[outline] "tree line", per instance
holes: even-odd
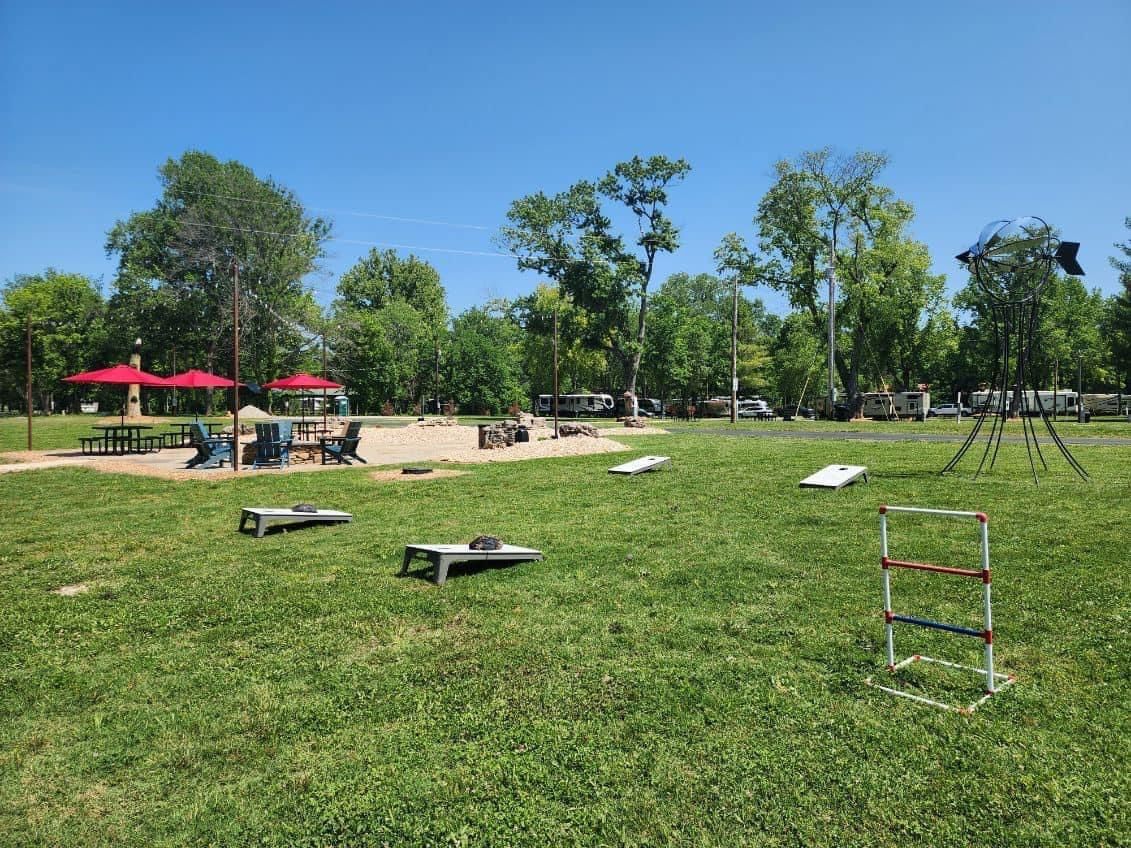
[[[972,279],[948,299],[943,275],[932,274],[929,250],[911,236],[914,208],[881,183],[887,157],[866,151],[844,156],[824,148],[775,165],[775,181],[756,205],[751,229],[722,236],[711,269],[653,280],[657,259],[678,249],[680,233],[667,211],[692,166],[681,159],[636,157],[555,194],[536,192],[513,201],[496,239],[533,278],[531,294],[451,313],[439,271],[417,256],[373,249],[338,279],[331,305],[322,308],[302,281],[320,273],[333,222],[310,213],[287,187],[238,163],[193,150],[159,167],[160,194],[153,207],[113,224],[104,245],[118,265],[107,295],[85,276],[53,269],[10,279],[0,293],[0,407],[23,409],[29,343],[37,409],[72,409],[99,389],[63,387],[64,375],[125,360],[135,337],[141,337],[144,368],[162,374],[194,367],[230,374],[234,332],[238,325],[241,378],[255,385],[298,370],[321,372],[346,385],[359,412],[404,412],[449,407],[468,413],[499,413],[552,390],[554,325],[562,391],[627,391],[665,399],[703,398],[730,393],[732,332],[736,333],[739,393],[793,405],[825,395],[828,320],[827,273],[835,271],[836,379],[849,399],[869,390],[904,390],[928,383],[937,397],[974,391],[991,373],[996,352],[988,301]],[[1086,391],[1131,391],[1131,239],[1115,246],[1121,290],[1110,298],[1059,272],[1043,293],[1034,377],[1041,385],[1071,385],[1079,367]],[[756,295],[761,288],[785,295],[788,314],[773,314]],[[181,406],[205,410],[221,398],[191,396]]]

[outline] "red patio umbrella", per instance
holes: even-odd
[[[343,385],[308,374],[300,372],[296,374],[267,383],[261,387],[268,389],[289,389],[300,390],[321,389],[325,390],[343,388]],[[304,408],[300,407],[303,422],[305,419]],[[324,399],[324,420],[326,408],[325,399]]]
[[[166,379],[165,383],[168,387],[189,389],[208,388],[233,388],[236,384],[234,380],[197,369],[191,369]]]
[[[114,366],[76,374],[63,378],[64,382],[116,385],[126,385],[137,384],[152,387],[165,387],[169,385],[166,379],[140,370],[125,364],[119,364]],[[124,413],[125,405],[122,409],[122,421],[124,424]]]
[[[196,388],[230,388],[236,385],[234,380],[197,369],[189,370],[165,379],[165,384],[170,387],[195,389]]]

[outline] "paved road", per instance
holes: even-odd
[[[953,433],[930,433],[912,432],[902,433],[835,430],[761,429],[725,429],[709,427],[693,427],[674,425],[660,422],[660,426],[672,433],[687,434],[705,434],[740,437],[790,438],[824,440],[909,441],[951,443],[962,443],[967,434]],[[1131,438],[1117,437],[1068,437],[1060,435],[1065,444],[1076,446],[1116,446],[1131,447]],[[1022,435],[1004,435],[1002,442],[1025,443]],[[1042,444],[1053,441],[1045,431],[1037,433]],[[978,437],[979,442],[988,437],[989,431],[985,427]]]

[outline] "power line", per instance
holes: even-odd
[[[488,226],[410,217],[388,215],[362,211],[346,210],[315,206],[305,206],[305,208],[338,214],[348,215],[394,221],[405,223],[411,223],[487,231],[494,228]],[[290,204],[282,200],[263,200],[232,195],[190,190],[184,190],[185,194],[231,200],[248,203],[285,206]]]
[[[347,244],[376,247],[382,247],[405,250],[413,250],[465,255],[514,259],[519,257],[513,254],[497,252],[468,250],[360,240],[340,238],[326,235],[323,240]],[[189,221],[183,221],[184,225],[275,236],[285,238],[314,238],[308,233],[287,233],[232,226]]]

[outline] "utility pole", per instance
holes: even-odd
[[[27,413],[27,450],[32,451],[32,419],[33,415],[32,410],[32,320],[29,312],[26,323],[26,391]]]
[[[239,367],[239,264],[234,258],[232,262],[233,276],[233,394],[233,432],[232,465],[234,472],[238,472],[240,459],[239,426],[239,382],[240,378]]]
[[[1059,379],[1059,357],[1054,358],[1053,397],[1053,417],[1054,421],[1057,420],[1058,385]]]
[[[1078,369],[1077,396],[1078,423],[1082,424],[1086,422],[1085,413],[1085,408],[1083,403],[1082,382],[1082,375],[1083,353],[1077,353]]]
[[[438,334],[435,340],[435,411],[437,415],[441,415],[440,396],[440,342]]]
[[[322,376],[323,380],[328,380],[327,350],[326,335],[326,330],[324,326],[322,334]],[[323,386],[323,429],[327,429],[327,389]]]
[[[737,343],[739,288],[739,278],[736,272],[734,279],[731,350],[731,386],[730,419],[732,424],[737,423],[737,393],[738,387],[737,364]]]
[[[553,437],[558,439],[558,402],[559,386],[558,353],[558,304],[555,299],[553,327],[553,406],[554,426]]]
[[[835,382],[835,331],[836,309],[835,297],[836,289],[835,266],[835,240],[833,246],[833,251],[827,271],[828,287],[828,376],[826,417],[830,420],[835,418],[836,391]]]

